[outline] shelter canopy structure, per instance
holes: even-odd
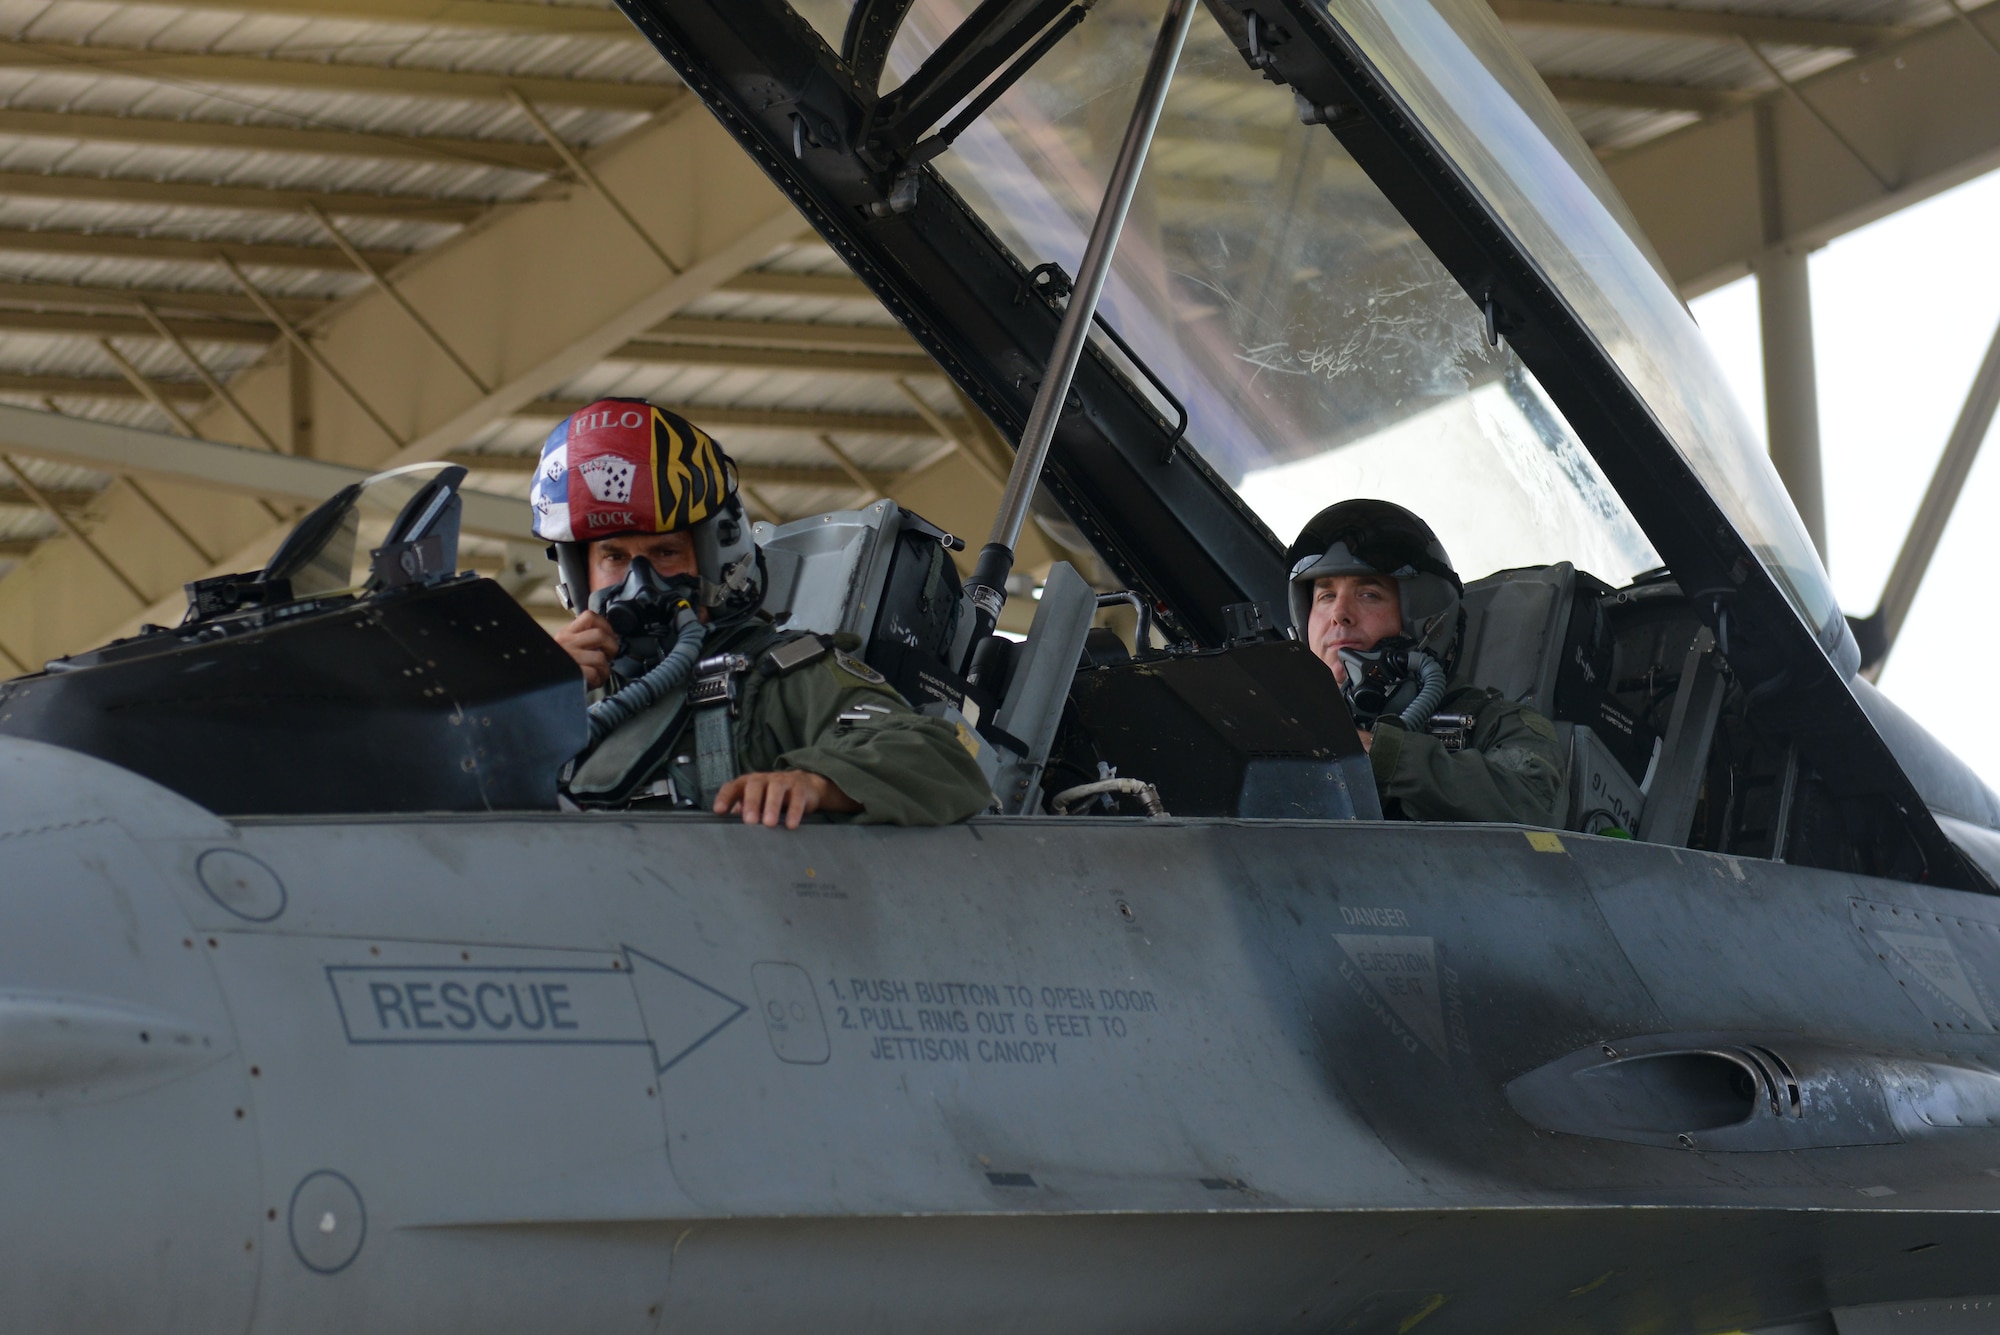
[[[473,0],[421,13],[371,0],[243,0],[109,7],[62,0],[19,11],[0,77],[0,402],[364,468],[433,455],[473,465],[472,489],[520,496],[537,439],[561,413],[602,393],[643,393],[698,417],[742,459],[756,509],[777,520],[888,495],[960,532],[982,529],[1003,479],[1010,446],[718,130],[614,8]],[[1506,0],[1492,7],[1608,171],[1683,297],[1950,185],[2000,160],[1993,13],[1945,3],[1748,4],[1725,13],[1577,0]],[[0,664],[20,670],[177,612],[182,582],[257,563],[303,498],[168,465],[137,436],[123,468],[8,439],[0,508]],[[1159,212],[1223,221],[1269,199],[1276,163],[1306,138],[1281,104],[1244,99],[1188,69],[1155,150]],[[474,556],[553,618],[538,551],[481,539]],[[1058,48],[1055,63],[1112,59],[1130,38],[1109,7]],[[1098,576],[1082,536],[1048,517],[1030,528],[1024,571],[1065,556]],[[837,46],[848,7],[816,0],[799,8]],[[906,44],[956,11],[918,7]]]

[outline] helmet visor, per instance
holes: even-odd
[[[1445,578],[1456,588],[1463,587],[1432,531],[1401,507],[1379,502],[1355,502],[1332,507],[1308,524],[1291,546],[1291,579],[1298,583],[1336,575],[1373,574],[1405,580],[1421,574]]]

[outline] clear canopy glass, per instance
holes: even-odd
[[[294,599],[361,593],[371,585],[372,551],[384,542],[393,523],[413,499],[452,465],[430,460],[373,474],[350,490],[345,490],[304,515],[273,557],[269,570],[284,565]]]
[[[1593,333],[1661,423],[1677,449],[1826,649],[1837,652],[1848,638],[1827,574],[1788,496],[1697,328],[1597,165],[1569,129],[1541,83],[1483,0],[1329,0],[1328,12],[1356,42]]]
[[[1569,560],[1616,584],[1660,563],[1651,545],[1527,368],[1485,339],[1483,315],[1326,130],[1300,124],[1290,93],[1261,79],[1208,17],[1197,16],[1108,283],[1101,311],[1188,406],[1190,442],[1284,541],[1322,506],[1360,495],[1393,499],[1428,518],[1468,579],[1502,568]],[[1103,0],[1087,20],[955,143],[936,166],[1028,267],[1053,260],[1074,274],[1162,11],[1158,0]],[[892,53],[886,85],[902,79],[972,9],[969,0],[918,0]]]

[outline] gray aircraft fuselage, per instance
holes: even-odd
[[[2000,903],[1980,896],[1578,834],[1404,823],[1012,818],[928,831],[820,825],[787,834],[700,816],[581,815],[223,820],[128,772],[57,748],[0,740],[6,893],[0,899],[1,1328],[12,1331],[917,1331],[972,1322],[984,1330],[1719,1330],[1917,1295],[1972,1292],[2000,1242],[1993,990],[2000,989]],[[1649,1130],[1645,1105],[1695,1115],[1717,1092],[1700,1051],[1774,1052],[1798,1079],[1790,1104],[1750,1091],[1748,1132]]]

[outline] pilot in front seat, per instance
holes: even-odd
[[[1410,819],[1509,822],[1547,826],[1559,824],[1555,811],[1564,778],[1556,730],[1546,718],[1496,691],[1451,679],[1463,634],[1462,583],[1432,530],[1415,514],[1384,500],[1343,501],[1320,512],[1306,525],[1289,550],[1291,621],[1308,646],[1335,674],[1367,748],[1385,815]]]
[[[578,804],[603,807],[642,802],[741,814],[744,823],[794,827],[812,812],[851,813],[861,822],[937,826],[984,811],[994,800],[980,770],[948,724],[916,714],[880,675],[821,636],[778,632],[763,612],[763,562],[738,498],[734,466],[703,430],[641,399],[608,398],[572,414],[546,438],[532,494],[535,535],[550,542],[564,604],[579,614],[555,637],[604,697],[592,706],[591,745],[565,770],[564,791]]]

